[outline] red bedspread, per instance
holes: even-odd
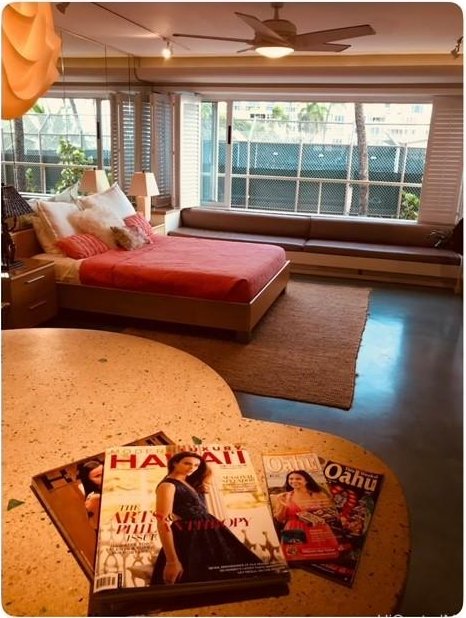
[[[83,260],[79,273],[81,283],[87,285],[166,294],[216,300],[222,300],[238,302],[249,302],[282,267],[286,263],[285,251],[277,246],[214,240],[161,236],[157,236],[154,243],[132,251],[114,250]]]

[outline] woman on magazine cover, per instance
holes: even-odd
[[[293,470],[287,474],[285,484],[285,491],[277,495],[274,504],[273,515],[280,523],[284,523],[291,519],[296,519],[299,515],[325,512],[326,510],[335,508],[331,498],[317,482],[312,477],[306,470]]]
[[[277,495],[273,505],[273,516],[279,524],[282,546],[288,560],[325,560],[337,558],[339,554],[339,542],[331,527],[339,522],[333,500],[306,470],[293,470],[287,474],[285,484],[285,491]]]
[[[155,563],[151,584],[169,584],[211,580],[236,577],[242,577],[255,571],[246,570],[247,565],[259,564],[263,562],[251,551],[221,522],[207,511],[204,495],[207,489],[210,472],[206,463],[198,454],[184,450],[172,456],[168,462],[168,474],[158,485],[156,491],[156,508],[159,534],[162,546]],[[228,565],[237,565],[242,568],[229,570]]]
[[[102,463],[97,460],[90,460],[83,464],[79,469],[78,476],[81,482],[85,500],[85,506],[88,516],[88,520],[91,526],[97,533],[99,511],[100,507],[100,500],[102,487],[103,467]]]

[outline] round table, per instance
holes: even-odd
[[[289,595],[170,612],[169,615],[276,616],[341,616],[389,615],[395,611],[406,581],[410,546],[408,513],[403,492],[395,475],[381,460],[356,444],[331,434],[289,426],[242,418],[234,393],[219,375],[195,357],[166,345],[135,336],[103,331],[41,328],[3,331],[3,607],[11,615],[82,616],[87,614],[89,583],[49,518],[30,489],[32,476],[63,464],[99,453],[109,446],[125,443],[160,430],[175,442],[187,444],[196,436],[204,442],[243,442],[260,462],[260,452],[281,451],[285,448],[312,450],[323,456],[384,474],[385,478],[354,584],[350,589],[300,569],[293,569]],[[25,503],[8,511],[5,506],[12,499]]]

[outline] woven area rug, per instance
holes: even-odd
[[[254,330],[252,341],[245,344],[219,337],[204,329],[200,335],[198,331],[183,329],[173,325],[168,329],[156,326],[154,330],[131,328],[123,330],[127,334],[142,336],[176,347],[199,358],[219,373],[233,390],[267,396],[301,401],[345,409],[351,408],[354,393],[356,361],[367,316],[370,290],[365,288],[332,285],[292,280],[288,284],[286,293],[278,299]]]

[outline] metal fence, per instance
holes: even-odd
[[[226,145],[221,140],[217,146],[206,139],[203,143],[202,195],[203,203],[224,202],[225,184],[231,177],[231,205],[236,208],[303,213],[350,215],[360,214],[361,187],[368,186],[368,216],[394,218],[416,218],[416,213],[405,208],[406,196],[418,201],[421,192],[429,125],[367,125],[368,141],[368,179],[361,178],[358,146],[353,126],[347,123],[339,125],[334,124],[318,131],[304,128],[310,123],[295,123],[291,131],[289,121],[281,125],[276,121],[269,121],[270,132],[263,127],[260,135],[251,140],[242,120],[243,131],[234,133],[232,151],[231,174],[226,173]],[[338,140],[346,143],[329,143],[324,140]],[[208,155],[216,151],[215,161]],[[212,187],[216,188],[214,201]],[[396,138],[406,141],[397,143]]]

